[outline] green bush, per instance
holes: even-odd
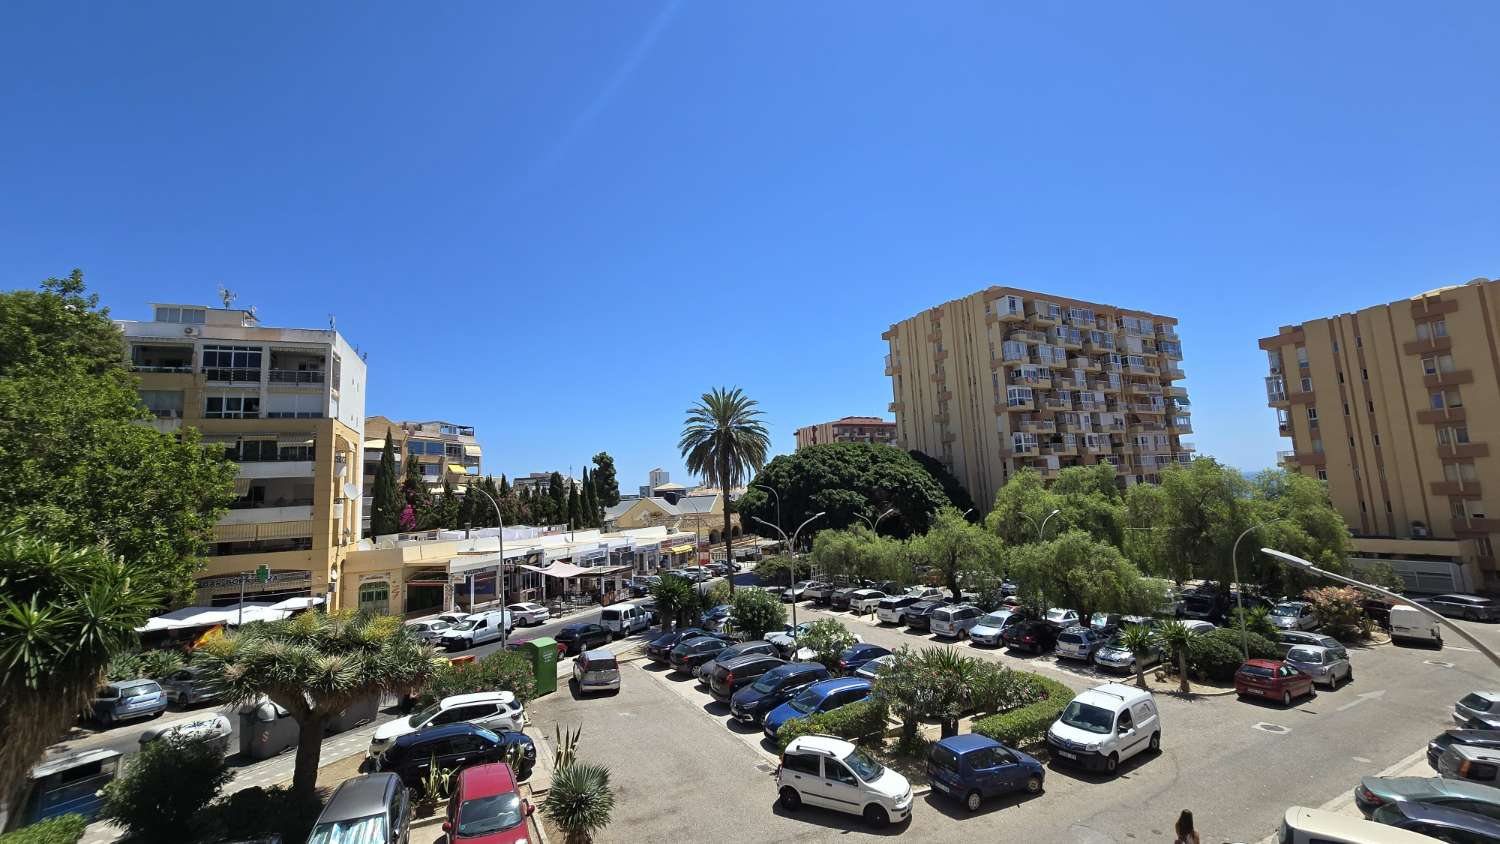
[[[112,657],[106,670],[106,679],[112,682],[143,678],[159,679],[189,663],[186,655],[179,651],[166,649],[134,653],[121,653]]]
[[[745,636],[747,640],[757,640],[763,638],[767,631],[780,629],[786,620],[786,608],[780,599],[762,590],[745,588],[736,591],[732,600],[732,614],[735,628]]]
[[[216,801],[200,815],[206,841],[241,840],[279,834],[285,842],[302,841],[307,838],[322,808],[322,802],[315,797],[298,801],[286,787],[264,788],[257,786],[242,790]]]
[[[1023,747],[1043,739],[1049,726],[1055,721],[1074,694],[1071,688],[1059,682],[1039,675],[1017,672],[1024,680],[1023,695],[1033,700],[1028,704],[975,721],[972,726],[972,732],[989,737],[1011,747]]]
[[[103,788],[102,818],[115,821],[133,836],[146,841],[182,840],[187,830],[199,829],[199,814],[214,798],[231,776],[218,744],[169,736],[147,744],[125,764],[125,773]]]
[[[0,844],[76,844],[82,837],[85,831],[86,821],[80,814],[66,814],[49,819],[0,836]]]
[[[1243,661],[1240,630],[1231,628],[1221,628],[1190,638],[1188,650],[1189,671],[1200,679],[1215,682],[1227,682],[1233,679],[1235,673]],[[1251,631],[1247,637],[1250,658],[1273,659],[1279,656],[1275,643]]]
[[[520,653],[499,651],[471,663],[449,664],[438,671],[423,687],[418,696],[417,707],[424,708],[448,696],[486,691],[504,690],[513,692],[520,703],[529,703],[536,695],[535,677],[533,667]]]
[[[778,750],[783,750],[794,739],[803,735],[829,735],[857,742],[873,736],[883,736],[887,724],[885,704],[878,698],[846,704],[828,712],[788,721],[779,728],[776,737]]]
[[[796,640],[797,649],[806,648],[813,650],[813,660],[823,665],[835,674],[839,672],[839,659],[841,654],[856,643],[855,636],[846,629],[839,621],[832,619],[822,619],[812,623],[804,634]]]

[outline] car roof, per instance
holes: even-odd
[[[1494,691],[1489,691],[1479,690],[1470,693],[1491,700],[1491,701],[1500,700],[1500,692]]]
[[[576,623],[563,626],[559,632],[578,631],[583,630],[596,625],[591,623]]]
[[[108,686],[119,689],[131,688],[148,685],[157,685],[156,681],[148,678],[110,682]]]
[[[582,654],[583,658],[590,661],[599,660],[616,660],[616,655],[612,652],[603,648],[586,651]],[[507,692],[504,694],[511,694]]]
[[[1405,816],[1412,819],[1452,827],[1477,831],[1488,838],[1500,838],[1500,823],[1486,816],[1445,806],[1430,803],[1401,800],[1394,803]]]
[[[1097,705],[1103,703],[1112,706],[1131,705],[1152,698],[1148,691],[1118,683],[1106,683],[1085,690],[1077,695],[1075,699],[1081,700],[1088,697],[1085,702]]]
[[[463,796],[469,799],[513,792],[517,790],[514,774],[508,764],[501,762],[478,765],[463,769],[459,775]]]
[[[363,775],[344,781],[334,793],[318,818],[318,822],[342,821],[383,814],[387,811],[387,795],[400,784],[399,777],[393,773],[376,773]]]
[[[786,748],[786,752],[806,752],[838,758],[842,758],[853,752],[855,746],[850,742],[830,736],[816,735],[804,735],[796,738]]]
[[[1284,663],[1280,660],[1253,658],[1245,661],[1244,665],[1275,669],[1280,667]]]
[[[846,677],[844,678],[835,678],[824,680],[809,686],[807,690],[816,690],[820,693],[825,695],[847,690],[855,687],[870,688],[870,682],[862,678]]]
[[[515,693],[508,691],[487,691],[483,692],[471,693],[450,696],[442,699],[439,704],[441,709],[445,709],[473,703],[490,702],[500,702],[511,703],[515,701]]]
[[[941,739],[937,744],[959,755],[977,750],[994,747],[1002,746],[999,742],[982,735],[974,733],[967,733]]]
[[[1366,842],[1370,844],[1431,844],[1432,839],[1421,834],[1368,821],[1356,816],[1351,816],[1325,810],[1296,806],[1287,808],[1283,819],[1287,826],[1304,831],[1314,837],[1329,837]]]
[[[461,722],[437,726],[400,736],[394,742],[398,745],[406,745],[460,735],[470,735],[478,733],[482,728],[467,722]]]

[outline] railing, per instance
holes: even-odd
[[[272,502],[261,501],[255,502],[236,501],[229,504],[228,509],[235,510],[260,509],[285,507],[306,506],[314,506],[314,501],[310,498],[299,498],[293,499],[279,498]]]
[[[191,373],[193,368],[189,365],[175,366],[169,366],[145,364],[132,364],[130,371],[144,373]]]
[[[307,419],[324,418],[324,413],[321,411],[307,411],[303,412],[295,411],[267,411],[264,415],[265,418],[298,419]]]
[[[262,369],[206,367],[201,370],[206,377],[208,381],[232,383],[260,383]]]
[[[269,373],[269,382],[274,383],[301,384],[322,384],[325,380],[325,371],[308,371],[271,369]]]

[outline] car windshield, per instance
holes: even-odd
[[[800,694],[790,702],[791,708],[800,713],[808,713],[814,711],[823,698],[823,694],[820,691],[809,689]]]
[[[451,629],[462,631],[473,629],[478,623],[476,620],[465,620],[456,625]]]
[[[1104,647],[1110,649],[1124,649],[1123,637],[1118,633],[1110,638]]]
[[[856,749],[842,761],[864,782],[871,782],[880,777],[884,770],[882,765],[866,754],[863,750]]]
[[[408,723],[413,727],[420,727],[437,714],[440,710],[440,704],[434,704],[429,707],[413,715],[408,719]]]
[[[1476,711],[1489,712],[1493,702],[1477,694],[1470,694],[1461,700],[1460,703],[1465,706]]]
[[[1239,673],[1244,675],[1265,678],[1269,678],[1274,675],[1274,671],[1266,667],[1254,665],[1246,665],[1239,668]]]
[[[317,825],[308,840],[308,844],[377,844],[386,840],[386,817],[383,813],[350,820],[334,821]]]
[[[978,626],[995,627],[1000,627],[1004,625],[1006,620],[1010,615],[1007,613],[992,613],[981,618],[978,623]]]
[[[1300,608],[1296,605],[1282,604],[1277,606],[1272,610],[1272,614],[1284,617],[1294,617],[1298,616],[1300,612]]]
[[[459,808],[457,831],[459,835],[468,837],[488,834],[513,828],[519,825],[524,818],[519,796],[513,792],[465,800]]]
[[[1110,618],[1108,614],[1101,612],[1096,612],[1091,617],[1091,624],[1096,627],[1108,625]]]
[[[1294,648],[1288,652],[1287,659],[1291,661],[1310,663],[1322,663],[1322,655],[1317,651],[1306,648]]]
[[[1048,611],[1047,616],[1048,620],[1060,620],[1064,618],[1068,615],[1068,611],[1055,609]]]
[[[1060,720],[1067,725],[1093,733],[1104,734],[1110,732],[1113,722],[1113,714],[1104,709],[1074,700],[1062,712]]]
[[[763,694],[771,691],[776,688],[782,679],[787,675],[774,670],[762,676],[761,678],[751,685],[752,689]]]
[[[123,698],[130,698],[154,694],[159,689],[153,684],[128,687],[121,690],[120,695]]]

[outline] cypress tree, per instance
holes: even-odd
[[[559,472],[553,471],[550,476],[548,482],[548,491],[549,505],[547,514],[551,523],[558,523],[569,518],[568,498],[571,484],[565,485]]]
[[[399,517],[403,501],[397,481],[392,433],[389,427],[387,433],[374,483],[371,508],[371,535],[377,536],[399,533]]]
[[[575,529],[581,526],[581,513],[580,500],[577,487],[573,485],[569,485],[567,504],[567,517],[569,526]]]

